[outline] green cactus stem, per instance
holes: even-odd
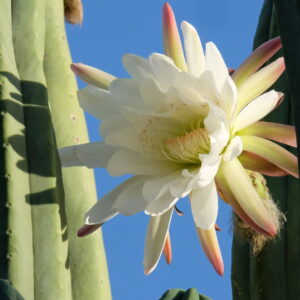
[[[300,192],[298,180],[288,176],[289,177],[277,178],[266,177],[268,186],[272,197],[279,207],[281,211],[286,214],[287,221],[278,238],[271,242],[267,243],[262,252],[257,255],[253,255],[249,245],[235,234],[232,252],[232,287],[234,300],[258,300],[281,299],[293,300],[299,298],[300,292],[300,239],[299,235],[300,227],[300,220],[299,215],[300,209],[299,196]],[[278,15],[278,20],[273,0],[266,0],[261,13],[254,43],[254,48],[266,41],[281,34],[284,53],[279,53],[278,56],[285,55],[285,62],[290,61],[292,53],[286,52],[285,40],[290,42],[293,41],[293,48],[294,50],[295,32],[292,33],[292,29],[287,30],[288,25],[294,28],[299,28],[300,24],[300,14],[295,2],[294,7],[290,3],[275,1],[275,5],[285,6],[286,10],[282,9]],[[287,64],[287,70],[273,88],[285,94],[285,99],[281,106],[268,116],[267,121],[277,122],[287,124],[294,124],[295,116],[299,123],[300,117],[299,110],[295,109],[299,104],[299,97],[295,98],[295,92],[293,88],[290,84],[291,81],[297,80],[297,87],[299,92],[299,75],[295,78],[293,72],[299,72],[299,66]],[[298,60],[298,65],[300,65],[299,52],[294,51],[294,60]],[[291,22],[291,17],[298,14],[298,18]],[[283,19],[287,25],[286,27],[282,26]],[[296,99],[298,104],[294,105]]]
[[[30,194],[29,179],[26,160],[22,165],[22,170],[18,165],[26,154],[26,143],[24,135],[24,118],[22,98],[20,91],[20,84],[19,75],[16,67],[12,37],[11,2],[6,0],[0,0],[1,13],[0,24],[0,87],[1,127],[1,142],[0,161],[1,171],[0,190],[1,194],[0,209],[0,238],[1,242],[0,247],[0,278],[9,278],[13,285],[18,287],[19,291],[28,299],[34,299],[34,278],[33,261],[31,207],[26,197]]]
[[[70,286],[70,272],[65,266],[67,258],[67,241],[63,235],[66,228],[62,203],[63,189],[62,184],[59,179],[58,158],[52,122],[48,104],[47,90],[43,68],[45,37],[46,0],[13,0],[13,40],[17,65],[20,77],[24,106],[25,131],[27,146],[27,158],[30,187],[30,201],[32,208],[35,286],[35,299],[55,299],[60,300],[71,299]]]
[[[158,300],[210,300],[212,299],[208,297],[200,294],[198,293],[197,289],[193,288],[191,288],[187,290],[175,289],[171,289],[165,292],[161,298]]]
[[[75,167],[63,169],[63,181],[65,193],[65,203],[68,227],[69,245],[69,258],[71,270],[72,282],[72,290],[74,299],[78,300],[85,299],[100,299],[107,300],[111,299],[111,294],[109,284],[109,280],[101,232],[99,231],[92,235],[82,238],[77,238],[77,231],[82,225],[84,213],[96,202],[96,193],[94,181],[93,175],[93,171],[86,168]],[[83,143],[88,142],[88,136],[83,113],[78,103],[77,96],[77,85],[73,74],[70,68],[71,60],[65,34],[63,23],[63,9],[61,0],[48,1],[48,5],[46,23],[46,52],[44,66],[48,91],[49,102],[51,109],[52,118],[55,130],[58,147],[62,147],[72,145],[75,143]],[[60,82],[64,82],[64,84],[57,84]]]
[[[1,141],[0,160],[1,172],[0,189],[1,193],[0,204],[0,278],[9,281],[16,290],[27,300],[75,300],[88,299],[107,300],[111,299],[108,275],[103,244],[100,231],[85,239],[77,239],[76,232],[82,224],[84,214],[96,200],[96,195],[93,174],[88,170],[77,168],[69,169],[62,174],[56,144],[63,146],[87,140],[87,133],[83,115],[77,103],[75,79],[69,68],[71,62],[64,30],[64,9],[62,0],[0,0],[0,135]]]

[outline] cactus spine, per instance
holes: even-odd
[[[0,90],[1,124],[1,167],[0,234],[1,240],[0,257],[1,262],[0,273],[1,278],[8,279],[26,300],[48,300],[111,299],[104,249],[101,236],[97,233],[86,239],[78,239],[76,233],[85,212],[95,199],[95,188],[93,184],[93,175],[90,171],[73,168],[61,173],[56,144],[63,146],[74,143],[74,140],[82,142],[87,141],[87,134],[82,113],[77,105],[75,79],[69,70],[70,58],[64,30],[63,2],[59,0],[0,0],[1,13],[0,24]]]
[[[258,300],[281,299],[291,300],[299,298],[300,292],[300,261],[299,257],[300,251],[300,240],[299,235],[300,225],[299,210],[300,212],[299,195],[299,181],[290,176],[282,178],[267,178],[267,183],[273,198],[278,204],[281,210],[286,213],[287,221],[279,237],[275,240],[267,244],[262,252],[255,257],[251,252],[250,246],[244,241],[239,238],[238,233],[234,236],[232,252],[232,287],[234,300]],[[259,21],[254,43],[254,48],[266,41],[274,37],[279,35],[279,29],[277,15],[275,8],[276,1],[266,0],[263,7]],[[276,84],[274,88],[279,91],[282,91],[285,95],[285,99],[281,106],[268,116],[267,120],[270,121],[288,124],[294,124],[295,114],[296,111],[290,91],[289,80],[288,82],[289,68],[287,64],[287,71]],[[281,36],[291,38],[291,33],[280,28]],[[286,19],[287,24],[291,24],[290,15],[285,12],[281,17]],[[282,4],[291,6],[291,3],[283,3],[277,2]],[[293,8],[289,7],[290,10],[297,11],[296,7]],[[286,62],[288,59],[286,53],[284,53]],[[300,24],[300,14],[298,17],[298,24]],[[285,50],[285,44],[283,41],[283,49]],[[300,114],[296,114],[296,118],[299,118]],[[297,26],[294,22],[292,26]],[[279,56],[283,56],[280,52]]]

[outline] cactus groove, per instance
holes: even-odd
[[[102,238],[98,232],[85,239],[77,239],[76,232],[81,224],[85,211],[96,201],[96,196],[93,175],[90,171],[77,168],[69,169],[62,174],[56,146],[72,145],[75,141],[87,141],[87,133],[83,116],[76,99],[76,82],[68,67],[71,61],[64,29],[64,8],[62,0],[0,0],[0,136],[1,140],[0,163],[0,189],[1,193],[0,208],[0,278],[9,280],[26,300],[69,300],[92,299],[107,300],[111,299],[108,275]]]

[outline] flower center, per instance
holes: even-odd
[[[210,141],[207,130],[204,128],[199,128],[188,133],[183,136],[173,138],[169,138],[164,141],[165,149],[164,154],[165,158],[178,162],[187,163],[193,163],[200,164],[199,154],[205,154],[209,153],[210,147]]]

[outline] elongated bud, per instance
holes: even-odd
[[[170,57],[173,60],[177,67],[183,71],[187,71],[187,66],[185,60],[182,46],[180,38],[178,31],[174,14],[172,9],[170,5],[166,2],[163,7],[163,38],[164,48],[166,55]]]
[[[116,77],[113,76],[105,72],[90,66],[80,63],[72,63],[71,66],[72,71],[78,76],[85,82],[91,85],[104,89],[108,89],[108,88],[111,83]]]
[[[277,37],[268,41],[256,49],[242,64],[233,74],[232,77],[236,85],[239,86],[250,76],[254,73],[272,57],[282,46],[280,37]]]
[[[224,266],[222,257],[218,242],[215,228],[213,226],[211,229],[205,230],[198,227],[197,226],[197,231],[200,242],[205,253],[207,257],[210,261],[217,273],[221,276],[223,276],[224,272]]]

